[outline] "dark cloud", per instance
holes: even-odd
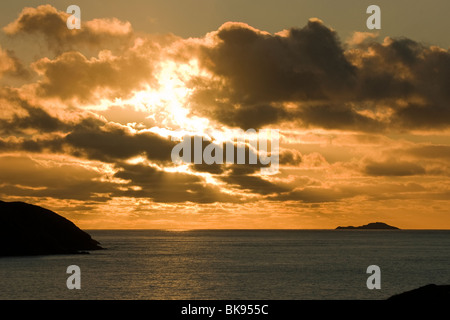
[[[216,187],[205,184],[203,180],[197,176],[180,172],[164,172],[148,166],[139,164],[132,165],[120,163],[119,171],[113,176],[130,182],[123,186],[127,190],[116,191],[115,196],[138,197],[149,198],[156,202],[184,202],[203,203],[226,202],[234,202],[239,201],[239,197],[227,195],[223,193]]]
[[[27,129],[32,129],[36,132],[43,133],[59,131],[63,131],[68,129],[68,125],[56,117],[51,115],[41,107],[30,104],[28,101],[20,97],[16,90],[4,88],[0,90],[0,99],[3,99],[3,108],[11,113],[11,117],[4,118],[0,118],[0,133],[7,135],[21,133]]]
[[[285,120],[288,118],[289,113],[281,107],[269,105],[270,104],[252,105],[234,105],[226,103],[216,103],[210,103],[214,107],[209,108],[205,107],[205,109],[201,111],[202,115],[219,121],[231,127],[237,127],[246,130],[252,128],[260,128],[266,125]]]
[[[198,50],[202,66],[211,72],[214,76],[193,79],[190,84],[195,90],[191,101],[194,114],[200,114],[232,127],[257,128],[267,125],[291,122],[303,127],[375,132],[390,130],[428,129],[448,127],[450,116],[450,55],[448,50],[422,44],[406,38],[393,39],[387,38],[382,44],[371,38],[352,47],[342,45],[336,33],[321,22],[313,19],[303,28],[286,30],[277,34],[266,33],[242,23],[226,23],[219,30],[208,35],[208,42]]]
[[[393,122],[397,121],[397,124],[404,128],[415,129],[423,129],[432,130],[442,128],[446,128],[450,126],[450,104],[418,104],[412,103],[407,106],[402,108],[398,108],[392,120]],[[396,126],[395,122],[392,126]]]
[[[198,89],[193,98],[197,105],[198,111],[229,125],[245,128],[254,128],[288,118],[292,115],[281,107],[279,102],[329,100],[340,95],[341,90],[348,91],[354,82],[355,67],[347,61],[336,33],[317,20],[310,20],[305,28],[288,30],[284,35],[273,35],[259,31],[241,23],[226,23],[215,34],[216,46],[206,46],[200,50],[200,60],[206,68],[221,77],[222,81],[209,83],[202,79],[197,79],[191,83]]]
[[[287,187],[283,187],[264,179],[259,176],[247,174],[242,174],[242,167],[241,170],[232,170],[232,173],[222,177],[220,179],[225,182],[230,186],[242,190],[244,190],[251,193],[255,193],[261,195],[265,195],[276,194],[287,191]],[[250,171],[251,169],[247,170]]]
[[[12,151],[16,151],[20,152],[23,151],[33,153],[50,153],[59,154],[64,153],[65,149],[64,146],[64,142],[62,138],[57,136],[55,136],[45,139],[38,139],[27,137],[28,138],[12,139],[6,139],[4,140],[0,138],[0,151],[8,152]]]
[[[248,140],[248,136],[244,136],[238,144],[238,137],[237,137],[227,143],[219,143],[213,140],[209,141],[200,136],[190,136],[188,142],[177,141],[176,143],[184,144],[186,149],[190,154],[190,158],[184,158],[184,149],[177,154],[184,159],[182,161],[191,164],[193,170],[203,172],[218,174],[220,174],[232,166],[234,171],[237,168],[244,168],[245,173],[253,173],[262,168],[270,166],[270,164],[263,164],[261,161],[261,152],[255,148],[259,148],[259,144],[253,143]],[[206,163],[204,157],[206,152],[209,156],[208,150],[206,150],[209,146],[213,146],[221,151],[222,155],[220,158],[221,163],[217,163],[217,161],[211,164]],[[196,139],[201,140],[201,144],[200,148],[202,156],[202,164],[195,164],[195,151]],[[233,156],[231,159],[227,159],[227,149],[231,147]],[[211,151],[211,156],[215,157],[215,151]],[[268,146],[268,151],[270,155],[270,146]],[[273,161],[275,161],[277,157],[273,156]],[[297,155],[291,155],[297,159]],[[242,160],[240,158],[242,153]]]
[[[52,132],[67,128],[66,124],[57,118],[50,115],[43,109],[26,104],[23,104],[22,107],[27,111],[28,115],[24,117],[15,116],[12,120],[5,123],[1,123],[4,125],[3,128],[5,130],[28,129],[34,129],[41,132]]]
[[[404,161],[390,160],[391,161],[379,162],[369,161],[365,164],[364,171],[367,174],[373,176],[403,176],[422,175],[426,173],[426,170],[420,165],[416,163]]]
[[[366,42],[363,46],[362,50],[352,50],[347,53],[347,58],[357,64],[358,81],[356,91],[356,99],[367,100],[379,100],[395,98],[406,98],[414,92],[414,87],[409,78],[408,69],[414,61],[414,52],[419,51],[419,44],[407,39],[400,39],[398,40],[388,40],[392,42],[388,44],[382,44],[374,41]]]
[[[388,124],[391,129],[428,129],[449,127],[450,123],[450,94],[447,88],[450,86],[450,51],[435,47],[428,47],[412,40],[403,38],[393,39],[387,38],[383,44],[371,41],[363,51],[357,50],[348,55],[350,60],[358,62],[358,69],[359,85],[357,90],[358,94],[357,99],[371,101],[376,105],[385,109],[391,109],[393,113]]]
[[[249,104],[256,103],[266,103],[276,101],[284,101],[316,99],[326,99],[343,88],[348,84],[353,82],[354,68],[346,59],[336,34],[317,20],[310,20],[303,29],[290,29],[286,36],[272,35],[260,31],[243,24],[227,23],[220,28],[217,33],[217,45],[203,50],[203,61],[208,68],[216,74],[225,78],[232,91],[231,101]]]
[[[301,153],[295,150],[294,150],[285,149],[280,152],[279,157],[279,163],[282,165],[286,165],[295,166],[299,165],[302,161],[302,157]]]
[[[358,111],[346,104],[329,104],[325,105],[309,105],[301,107],[295,112],[293,112],[297,121],[305,127],[317,127],[327,129],[336,129],[360,131],[373,132],[382,130],[385,126],[384,124],[367,116],[365,116],[357,112]]]
[[[64,143],[73,148],[73,154],[89,158],[109,162],[114,162],[118,160],[123,160],[137,156],[143,155],[150,160],[163,161],[167,162],[171,161],[171,151],[175,143],[168,139],[151,132],[134,133],[130,132],[128,128],[112,123],[105,123],[101,120],[87,119],[76,125],[73,129],[64,139]]]
[[[129,128],[118,123],[108,122],[102,118],[87,114],[80,114],[70,120],[63,120],[51,115],[41,107],[32,105],[25,100],[20,98],[13,90],[3,90],[3,97],[8,97],[5,101],[14,111],[11,116],[0,120],[0,131],[2,135],[0,149],[12,151],[46,152],[57,153],[68,153],[74,156],[109,162],[113,162],[139,156],[146,156],[149,160],[167,162],[171,161],[171,150],[176,143],[167,138],[162,137],[154,133],[145,131],[135,133]]]
[[[31,197],[44,197],[60,199],[69,199],[99,202],[109,201],[113,197],[126,197],[147,198],[157,202],[189,202],[198,203],[231,202],[239,201],[238,197],[225,194],[215,187],[205,184],[201,178],[191,174],[176,172],[164,172],[143,164],[134,165],[123,163],[116,163],[117,172],[113,178],[125,179],[128,183],[116,183],[102,178],[102,174],[93,169],[88,169],[84,166],[72,163],[61,163],[57,164],[53,161],[49,164],[42,164],[28,157],[16,156],[2,156],[0,160],[0,195]]]

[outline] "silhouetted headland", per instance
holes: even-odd
[[[355,226],[349,226],[345,227],[339,226],[335,229],[353,229],[372,230],[399,230],[399,228],[392,226],[382,222],[376,222],[374,223],[370,223],[366,225],[354,227]]]
[[[91,250],[98,250],[103,249],[97,241],[91,238],[91,236],[77,227],[74,223],[63,217],[47,209],[37,206],[21,202],[6,202],[0,201],[0,256],[44,255],[55,254],[65,254],[86,253]]]
[[[391,296],[388,300],[450,300],[450,285],[440,285],[431,284],[409,291],[399,294]]]

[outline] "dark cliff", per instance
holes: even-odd
[[[55,254],[66,254],[83,253],[86,251],[103,249],[97,241],[91,238],[89,234],[81,230],[73,223],[67,219],[51,211],[41,207],[21,202],[6,202],[0,201],[0,256],[40,255]]]
[[[450,301],[450,285],[440,285],[430,284],[425,286],[412,290],[399,294],[393,296],[387,299],[389,300],[445,300]]]

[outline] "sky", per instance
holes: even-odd
[[[17,1],[0,4],[0,199],[4,201],[23,201],[46,207],[71,220],[84,229],[169,229],[173,230],[230,228],[239,229],[326,229],[344,225],[359,225],[380,221],[405,229],[450,229],[450,40],[448,36],[450,3],[446,1],[283,1],[82,1],[75,2],[69,1]],[[173,162],[172,151],[179,142],[176,138],[205,139],[199,150],[229,142],[246,151],[248,157],[261,153],[250,144],[238,145],[234,140],[247,128],[259,132],[266,129],[279,131],[279,170],[274,174],[263,174],[263,164],[236,163],[214,164]],[[376,3],[381,9],[381,30],[368,30],[366,7]],[[74,3],[81,8],[81,29],[68,29],[66,8]]]

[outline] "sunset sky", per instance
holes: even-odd
[[[450,229],[450,25],[448,0],[420,1],[222,1],[218,0],[160,1],[80,1],[17,1],[0,3],[0,201],[23,201],[48,208],[68,218],[84,229],[101,229],[288,228],[322,229],[380,221],[405,229]],[[218,142],[229,140],[234,129],[277,129],[280,134],[280,169],[277,175],[263,175],[258,165],[215,165],[173,164],[170,153],[176,143],[170,136],[207,136]],[[381,6],[382,30],[368,30],[366,9],[371,3]],[[81,7],[81,30],[68,30],[66,9],[71,3]]]

